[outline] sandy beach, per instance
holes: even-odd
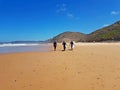
[[[68,46],[66,51],[61,51],[62,47],[59,43],[57,50],[58,51],[53,51],[51,46],[51,51],[47,52],[30,52],[18,53],[0,54],[0,90],[120,90],[120,43],[78,43],[77,45],[76,43],[74,50],[72,51],[69,50],[69,46]]]

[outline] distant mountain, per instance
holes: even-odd
[[[56,36],[51,39],[47,40],[50,42],[57,41],[57,42],[61,42],[65,40],[66,41],[71,41],[72,40],[78,42],[90,42],[97,41],[95,42],[108,41],[120,41],[120,21],[117,22],[111,25],[101,29],[95,31],[89,34],[86,34],[88,35],[78,32],[65,32],[60,34]]]
[[[112,41],[110,40],[115,41],[120,41],[120,21],[117,22],[111,25],[101,29],[97,30],[98,31],[92,32],[92,33],[87,35],[87,40],[88,42],[95,41],[99,42],[100,41]]]
[[[50,42],[57,41],[58,42],[67,41],[67,42],[72,40],[77,42],[80,41],[85,41],[85,39],[86,35],[82,33],[78,32],[68,32],[70,31],[66,32],[60,34],[56,36],[51,39],[47,40]]]
[[[15,44],[19,44],[23,43],[28,44],[36,44],[43,43],[47,43],[44,41],[12,41],[10,42],[0,42],[0,44],[10,44],[8,43]]]

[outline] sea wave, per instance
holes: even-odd
[[[15,47],[20,46],[36,46],[41,44],[24,44],[26,43],[16,44],[9,43],[7,44],[0,44],[0,47],[13,47],[17,46]]]

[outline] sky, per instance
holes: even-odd
[[[23,40],[21,41],[32,40],[36,40],[34,41],[42,40],[46,40],[66,31],[79,32],[83,33],[88,34],[96,30],[110,25],[120,20],[120,0],[0,0],[0,42],[7,41],[18,41]]]

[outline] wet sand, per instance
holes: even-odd
[[[68,46],[66,51],[61,51],[62,49],[61,45],[58,46],[57,51],[41,52],[32,52],[16,53],[4,54],[0,54],[0,90],[120,90],[120,43],[109,43],[111,44],[105,43],[94,43],[90,44],[86,43],[80,43],[75,45],[74,51],[70,51]]]

